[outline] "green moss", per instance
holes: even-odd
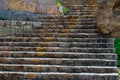
[[[61,6],[60,0],[56,0],[56,4],[58,6],[56,7]]]
[[[62,6],[63,13],[66,13],[67,12],[67,8],[61,4],[60,0],[56,0],[56,3],[57,7]]]
[[[120,66],[120,38],[115,38],[114,45],[115,49],[115,53],[116,53],[118,57],[117,60],[117,66]]]

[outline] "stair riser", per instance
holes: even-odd
[[[73,20],[64,20],[64,22],[62,21],[54,22],[56,21],[42,21],[41,25],[42,23],[42,25],[47,24],[52,24],[50,25],[54,24],[61,25],[67,24],[72,25],[80,24],[78,25],[91,24],[96,24],[96,21],[89,21],[91,20],[87,21],[83,19],[76,20],[72,19]]]
[[[27,34],[15,34],[15,37],[60,37],[65,38],[63,37],[75,38],[79,38],[77,37],[82,38],[97,38],[101,36],[98,34],[90,33],[92,34],[82,33],[84,34],[81,33],[76,34],[78,33],[75,34],[74,32],[73,34],[69,33],[60,33],[62,34],[56,33],[49,33],[41,34],[43,33],[39,34],[34,34],[36,33],[32,34],[28,33],[29,34],[25,33]],[[9,37],[9,34],[8,35]]]
[[[110,49],[112,48],[108,49],[110,48],[97,48],[99,49],[95,48],[90,48],[92,49],[88,48],[65,48],[67,47],[62,48],[58,47],[60,48],[52,48],[48,47],[47,49],[47,47],[45,48],[39,47],[41,48],[37,47],[39,48],[35,47],[37,48],[28,47],[30,48],[26,47],[2,47],[4,48],[0,48],[0,51],[30,51],[43,52],[79,52],[83,53],[81,52],[86,53],[114,53],[115,52],[114,48]]]
[[[77,22],[72,22],[74,23],[68,22],[63,22],[59,23],[51,22],[47,23],[49,22],[43,22],[42,25],[87,25],[85,24],[89,25],[93,24],[91,25],[96,25],[96,22],[81,22],[83,23]]]
[[[117,76],[111,76],[113,75],[107,76],[100,76],[92,75],[94,76],[84,75],[69,75],[71,74],[67,75],[54,75],[56,74],[51,75],[47,75],[45,74],[41,75],[33,74],[34,75],[30,74],[27,75],[23,74],[25,75],[21,74],[17,74],[13,73],[15,74],[7,74],[7,76],[3,74],[0,75],[1,80],[2,79],[17,80],[29,80],[27,79],[34,80],[79,80],[77,79],[82,80],[96,80],[94,79],[99,80],[119,80],[119,77]]]
[[[32,28],[37,30],[38,29],[97,29],[96,25],[85,25],[87,24],[83,25],[75,25],[77,26],[73,25],[65,25],[57,26],[57,27],[53,25],[46,25],[48,24],[44,25],[39,27],[36,27]]]
[[[71,17],[60,19],[37,19],[41,22],[57,22],[58,23],[64,21],[82,21],[80,20],[85,21],[92,21],[90,22],[95,21],[96,21],[96,18],[92,18],[86,17],[87,18],[80,16],[82,17],[78,16],[80,17],[75,18],[77,17],[74,18],[73,16],[71,19]]]
[[[52,29],[48,30],[50,29],[45,30],[43,29],[39,29],[41,30],[31,31],[27,31],[25,32],[36,33],[98,33],[98,30],[96,29],[91,30],[89,29],[83,29],[77,30],[79,29],[68,29],[70,30],[64,29],[59,30],[57,29]]]
[[[52,43],[48,42],[36,43],[31,43],[33,42],[29,43],[25,42],[27,43],[21,43],[23,42],[20,43],[16,43],[14,42],[10,43],[8,42],[4,43],[6,42],[2,43],[4,42],[0,43],[0,46],[9,46],[7,47],[12,46],[10,47],[14,46],[12,47],[18,47],[16,46],[21,47],[40,47],[38,46],[45,47],[74,47],[87,48],[114,48],[114,44],[96,44],[92,43],[94,44],[91,44],[87,43],[89,44],[85,43],[87,44],[81,43],[83,44],[77,43],[66,43],[64,42],[60,43],[62,42],[56,43],[58,42],[54,43],[50,42]]]
[[[48,19],[49,20],[49,19],[58,19],[58,20],[61,20],[62,19],[74,18],[75,19],[75,18],[81,18],[81,17],[87,18],[88,17],[88,18],[95,18],[95,16],[91,16],[91,15],[64,15],[64,16],[51,16],[50,18],[49,16],[43,16],[39,18],[40,19],[42,20],[42,19]],[[86,11],[84,13],[91,13],[92,12],[92,13],[96,13],[93,11],[93,12],[92,11]],[[77,11],[71,10],[71,12],[76,12]],[[69,11],[70,12],[70,11]],[[82,12],[83,13],[83,12]]]
[[[4,66],[0,66],[1,67],[0,70],[3,71],[10,71],[25,72],[59,72],[74,73],[114,73],[117,71],[113,68],[72,68],[66,67],[68,68],[64,67],[54,67],[50,66],[52,67],[48,67],[34,66],[6,66],[2,65]]]
[[[63,59],[59,60],[51,60],[53,59],[46,60],[48,59],[45,60],[41,59],[43,60],[35,59],[31,60],[27,59],[6,59],[2,58],[4,59],[1,58],[0,60],[0,64],[32,64],[47,65],[56,65],[71,66],[116,66],[116,62],[114,61],[107,61],[93,60],[61,60]]]
[[[47,53],[49,54],[42,52],[35,53],[23,52],[24,53],[20,52],[17,53],[13,52],[14,53],[6,52],[0,52],[0,57],[8,57],[21,58],[50,58],[48,57],[53,58],[72,58],[70,59],[75,58],[88,58],[92,59],[90,58],[95,59],[115,59],[118,57],[115,55],[108,55],[111,53],[106,54],[108,53],[105,54],[105,53],[101,55],[101,52],[100,54],[98,53],[97,55],[93,53],[93,54],[88,53],[86,54],[83,53],[79,54],[74,54],[76,53],[70,54],[66,54],[52,53],[54,54]]]
[[[0,41],[3,42],[79,42],[86,43],[84,42],[93,43],[113,43],[114,41],[111,37],[111,39],[106,38],[108,39],[104,38],[56,38],[52,37],[46,38],[29,38],[31,37],[27,38],[29,37],[24,38],[26,37],[23,37],[19,38],[1,38]]]

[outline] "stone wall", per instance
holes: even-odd
[[[42,22],[25,21],[21,21],[11,20],[13,21],[9,20],[0,20],[0,36],[13,36],[17,33],[25,33],[34,32],[34,28],[35,29],[38,27],[42,26],[41,23]]]
[[[13,10],[25,11],[37,13],[57,13],[56,0],[0,0],[0,9],[4,9]]]
[[[99,28],[100,33],[106,36],[115,37],[120,37],[120,0],[101,0],[100,2],[99,0],[99,5],[98,9],[97,20],[98,30]]]
[[[18,20],[22,20],[32,21],[37,20],[35,19],[39,17],[39,15],[43,14],[41,15],[46,14],[56,14],[58,13],[56,4],[56,0],[0,0],[0,19],[2,18],[7,19]]]

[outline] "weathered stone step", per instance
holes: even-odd
[[[67,24],[62,23],[60,24],[55,24],[57,23],[52,24],[46,23],[48,24],[42,24],[42,26],[39,26],[38,29],[43,26],[47,26],[45,27],[49,26],[49,28],[53,28],[50,26],[58,26],[58,27],[55,28],[55,27],[53,29],[59,28],[57,29],[61,28],[59,29],[64,28],[59,26],[61,26],[65,26],[70,29],[72,28],[73,30],[75,28],[76,30],[78,26],[79,28],[83,28],[84,25],[84,27],[89,29],[89,28],[90,27],[92,27],[92,29],[94,29],[96,25],[96,23],[88,23],[80,24],[76,23],[72,24],[74,23],[70,24],[69,23]],[[89,27],[87,27],[85,26],[90,26]],[[75,27],[76,25],[77,27]]]
[[[82,12],[79,10],[73,11],[75,10],[71,11],[73,10],[69,11],[64,15],[75,15],[75,14],[80,16],[84,15],[82,16],[86,15],[89,16],[87,15],[96,16],[96,12]]]
[[[71,66],[116,66],[116,60],[102,59],[83,59],[85,58],[81,59],[80,58],[78,59],[74,59],[68,58],[70,59],[66,58],[13,58],[4,57],[0,58],[0,64],[32,64],[47,65],[56,65]]]
[[[7,57],[20,58],[20,57],[23,58],[72,58],[70,59],[75,58],[86,58],[90,59],[88,58],[93,59],[116,59],[117,55],[116,57],[116,54],[110,53],[96,53],[98,54],[94,53],[80,53],[68,52],[70,53],[66,52],[34,52],[30,51],[32,52],[27,51],[29,52],[25,51],[0,51],[0,57]]]
[[[83,21],[85,20],[79,21],[74,21],[70,20],[72,21],[69,20],[69,21],[60,22],[62,21],[57,22],[60,24],[64,23],[68,24],[66,23],[74,24],[78,23],[79,24],[83,24],[87,23],[85,24],[90,23],[96,23],[96,21]],[[52,23],[56,24],[56,22],[54,21],[44,21],[43,23],[43,20],[41,24],[52,24]]]
[[[89,42],[94,43],[113,43],[114,41],[114,39],[112,38],[62,38],[48,37],[42,37],[44,38],[36,37],[0,37],[0,41],[3,42],[83,42],[81,43],[86,42],[91,43]]]
[[[98,29],[40,29],[38,30],[39,29],[32,31],[27,31],[25,32],[36,33],[98,33]]]
[[[39,22],[46,21],[50,21],[48,22],[53,21],[58,22],[56,21],[60,22],[58,21],[81,21],[79,20],[88,21],[95,21],[97,19],[93,18],[85,18],[83,17],[73,18],[69,17],[71,18],[62,19],[64,18],[60,19],[55,19],[57,18],[53,19],[43,19],[45,18],[39,19]]]
[[[17,64],[0,64],[0,71],[10,71],[14,72],[12,71],[23,72],[59,72],[74,73],[115,73],[116,72],[117,74],[118,70],[117,72],[117,67],[108,67],[94,66],[65,66],[51,65],[23,65],[19,64],[21,65]]]
[[[49,72],[43,73],[38,73],[28,72],[30,73],[26,72],[15,72],[3,71],[5,72],[0,72],[0,78],[2,79],[17,80],[29,80],[27,79],[34,80],[96,80],[94,79],[99,80],[119,80],[119,77],[117,73],[60,73],[56,72],[52,73],[54,72],[48,73]],[[7,77],[6,75],[7,73]]]
[[[66,7],[98,7],[98,5],[92,5],[88,4],[84,5],[78,4],[80,5],[75,4],[77,5],[73,4],[75,5],[66,5]],[[88,1],[89,1],[90,0],[88,0]]]
[[[115,49],[113,48],[84,48],[74,47],[70,48],[62,47],[21,47],[7,46],[2,47],[4,46],[0,47],[0,51],[29,51],[42,52],[75,52],[88,53],[114,53],[115,51]]]
[[[95,7],[91,6],[75,6],[73,7],[66,8],[69,10],[67,11],[72,10],[81,10],[82,12],[87,11],[93,12],[97,10],[99,8],[97,7],[93,6]]]
[[[72,22],[68,21],[70,22],[66,21],[63,21],[65,22],[54,23],[56,22],[42,22],[41,25],[95,25],[96,23],[96,21],[88,21],[90,22],[86,21],[87,22],[82,21],[78,22],[79,21],[74,22],[70,21]]]
[[[17,33],[16,32],[15,37],[64,37],[75,38],[79,38],[77,37],[82,38],[95,38],[102,37],[97,33]],[[9,34],[8,33],[8,35],[9,35]]]
[[[85,21],[87,22],[92,22],[96,20],[93,18],[83,18],[85,17],[81,18],[83,17],[79,18],[80,17],[76,18],[72,18],[60,19],[39,19],[38,21],[42,23],[43,22],[51,22],[58,23],[64,21],[68,21],[69,22],[74,21],[72,22],[80,21],[78,22],[82,21],[86,22]],[[70,13],[73,14],[75,13]]]
[[[114,48],[114,44],[112,43],[87,43],[73,42],[0,42],[0,46],[5,46],[18,47],[40,47],[38,46],[45,47],[68,47],[69,48],[74,47],[87,48]]]
[[[78,9],[87,9],[91,10],[95,10],[99,7],[96,5],[70,5],[65,7],[67,7],[67,8],[71,10]]]
[[[85,15],[96,16],[96,13],[95,12],[91,12],[81,13],[80,11],[76,12],[72,11],[74,12],[70,11],[72,12],[67,12],[66,15],[76,15],[74,14],[79,15]]]
[[[89,18],[87,22],[87,19],[83,19],[81,18],[81,19],[78,18],[78,19],[75,20],[75,19],[71,19],[71,20],[69,19],[64,20],[65,23],[70,23],[73,24],[73,23],[79,22],[81,25],[82,23],[95,23],[96,22],[95,20],[94,21],[89,19]],[[63,20],[61,20],[57,22],[57,21],[54,20],[41,20],[42,23],[42,25],[43,23],[53,23],[54,22],[54,23],[62,23],[63,22]],[[74,21],[73,21],[74,20]]]
[[[79,12],[77,11],[86,12],[96,12],[98,10],[96,9],[89,9],[85,8],[87,9],[82,8],[84,9],[78,8],[80,9],[68,9],[67,12]]]
[[[96,25],[94,24],[87,25],[89,24],[80,25],[76,24],[78,25],[69,25],[71,24],[63,25],[56,25],[58,24],[54,25],[49,25],[45,24],[47,25],[44,24],[44,25],[37,27],[33,27],[33,29],[97,29]]]
[[[95,16],[91,15],[78,15],[74,14],[76,15],[66,15],[62,16],[64,15],[60,16],[42,16],[39,18],[37,19],[61,19],[74,18],[82,18],[80,17],[85,18],[95,18]],[[71,12],[74,12],[74,10],[71,10]],[[85,11],[88,13],[89,13],[89,11]],[[69,10],[69,12],[70,12],[70,11]]]

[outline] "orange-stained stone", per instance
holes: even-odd
[[[61,32],[63,33],[67,33],[67,30],[62,30]]]
[[[96,3],[91,0],[89,0],[90,5],[95,6],[96,6]]]
[[[42,67],[39,66],[35,66],[34,68],[38,70]]]
[[[36,74],[28,74],[28,78],[33,78],[37,76]]]
[[[84,16],[79,16],[80,19],[84,18],[82,17]]]
[[[40,57],[46,55],[42,52],[40,52],[36,55]]]
[[[46,45],[50,44],[48,43],[50,42],[44,42],[41,44]]]
[[[40,47],[36,49],[38,50],[36,51],[43,51],[44,49]]]
[[[85,15],[91,16],[92,14],[93,13],[88,13]]]
[[[67,35],[63,33],[64,34],[60,34],[60,37],[66,37]]]
[[[39,59],[35,59],[33,60],[32,61],[32,62],[37,63],[41,62],[40,61]]]
[[[68,26],[68,29],[72,29],[76,27],[74,26]]]
[[[52,38],[45,38],[42,40],[47,41],[52,41],[54,39]]]

